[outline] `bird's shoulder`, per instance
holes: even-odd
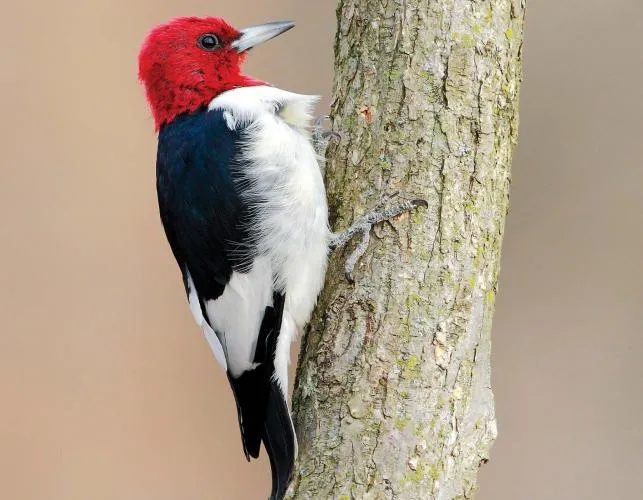
[[[209,110],[204,107],[196,111],[179,116],[175,120],[161,128],[158,138],[157,164],[169,166],[188,163],[192,165],[213,162],[220,165],[226,165],[239,151],[239,143],[243,130],[239,127],[232,130],[228,125],[224,110]]]
[[[182,116],[160,130],[157,157],[157,189],[160,203],[170,210],[184,212],[186,216],[193,215],[198,217],[203,210],[213,216],[216,209],[223,216],[230,210],[238,209],[240,202],[238,194],[235,164],[241,153],[241,130],[232,130],[227,126],[223,110],[209,111],[205,109]]]

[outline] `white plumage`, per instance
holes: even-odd
[[[208,110],[222,109],[230,130],[243,129],[242,163],[248,185],[238,186],[241,196],[252,202],[256,227],[251,228],[258,250],[258,256],[253,262],[252,269],[234,272],[221,297],[205,303],[208,316],[219,336],[220,344],[209,342],[217,360],[224,351],[228,370],[233,378],[254,367],[253,359],[262,317],[266,306],[272,305],[272,287],[286,295],[282,325],[275,356],[276,377],[284,393],[288,393],[287,371],[291,343],[309,319],[324,281],[330,235],[323,179],[308,131],[317,97],[296,94],[267,86],[239,88],[225,92],[211,101]],[[209,325],[203,319],[196,292],[190,295],[191,310],[208,338]]]

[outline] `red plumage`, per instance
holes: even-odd
[[[172,122],[180,114],[194,111],[210,102],[214,97],[227,90],[239,87],[266,84],[241,73],[241,66],[247,54],[237,52],[230,45],[241,33],[221,18],[213,17],[181,17],[156,27],[146,37],[139,54],[139,78],[145,86],[147,98],[152,110],[157,132],[162,125]],[[221,48],[213,51],[204,51],[198,44],[199,38],[206,34],[214,34],[221,43]]]

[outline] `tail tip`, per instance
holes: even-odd
[[[280,500],[284,498],[293,473],[295,460],[297,452],[297,442],[293,424],[286,400],[278,383],[274,379],[271,383],[268,406],[262,439],[270,460],[272,475],[272,485],[271,500]]]

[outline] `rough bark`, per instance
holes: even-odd
[[[382,499],[471,498],[475,492],[479,466],[486,461],[497,433],[490,379],[490,330],[498,278],[500,250],[508,204],[511,159],[517,135],[524,0],[340,0],[337,12],[338,24],[335,51],[336,70],[332,108],[333,128],[343,139],[329,147],[326,174],[333,228],[344,228],[367,211],[382,204],[384,195],[426,199],[429,206],[375,228],[367,251],[355,271],[353,285],[345,280],[342,266],[351,248],[333,254],[324,291],[302,345],[293,405],[299,442],[299,458],[290,492],[292,498]]]

